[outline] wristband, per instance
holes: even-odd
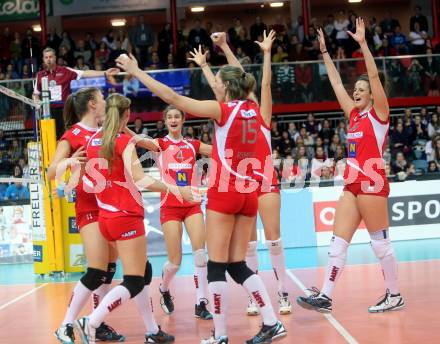
[[[323,54],[328,53],[328,51],[326,50],[320,53]]]

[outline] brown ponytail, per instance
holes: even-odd
[[[223,82],[226,86],[226,91],[229,96],[230,100],[243,100],[247,98],[251,92],[255,91],[256,81],[254,77],[251,73],[245,72],[241,69],[239,67],[227,65],[220,69],[220,77]]]
[[[69,95],[65,103],[63,111],[63,116],[66,128],[69,128],[81,120],[84,115],[88,110],[88,105],[89,101],[97,99],[97,94],[100,90],[94,87],[87,87],[79,90],[75,93]]]
[[[109,96],[106,101],[106,116],[102,128],[102,135],[101,156],[107,160],[109,168],[109,171],[111,171],[115,152],[115,145],[116,137],[119,132],[121,128],[121,123],[123,119],[125,111],[130,108],[131,100],[119,94],[116,93]]]

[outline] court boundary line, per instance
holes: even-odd
[[[359,344],[359,342],[341,325],[333,315],[329,314],[323,314],[324,316],[336,330],[345,340],[347,343],[352,344]],[[293,274],[294,273],[287,269],[286,268],[286,272],[290,279],[303,291],[306,296],[310,296],[311,292],[307,290],[307,289],[300,279]]]
[[[17,302],[41,289],[48,285],[48,283],[46,283],[39,285],[40,286],[34,288],[7,302],[1,305],[0,306],[0,311]]]

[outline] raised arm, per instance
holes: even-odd
[[[82,77],[86,77],[84,78],[91,77],[99,77],[104,76],[106,77],[113,76],[119,73],[121,71],[117,68],[111,68],[105,71],[101,71],[91,70],[83,71]]]
[[[149,90],[159,97],[166,103],[172,105],[181,110],[197,117],[211,118],[219,122],[221,118],[221,109],[219,103],[216,101],[199,101],[188,97],[182,96],[173,91],[171,88],[157,81],[138,68],[137,62],[133,55],[129,57],[119,56],[116,61],[118,66],[135,77],[146,86],[147,86]]]
[[[160,148],[157,139],[154,139],[145,135],[139,135],[127,127],[124,127],[124,132],[128,135],[132,137],[136,137],[136,146],[155,152],[159,152]]]
[[[330,82],[334,91],[338,101],[346,117],[348,117],[350,113],[354,106],[354,102],[345,89],[341,79],[340,75],[335,66],[326,48],[325,39],[324,34],[322,28],[318,29],[320,49],[322,54]]]
[[[274,39],[276,34],[274,30],[270,31],[269,35],[266,35],[266,30],[264,30],[264,38],[262,42],[255,41],[255,43],[259,45],[264,55],[263,68],[263,72],[261,90],[261,100],[260,111],[263,119],[266,125],[270,127],[272,116],[272,105],[271,82],[272,73],[271,68],[271,50]]]
[[[355,41],[359,43],[362,52],[364,57],[369,81],[374,103],[374,107],[379,118],[384,121],[388,120],[389,116],[389,106],[386,94],[381,82],[380,79],[376,64],[365,39],[365,26],[364,22],[362,18],[356,18],[356,33],[354,34],[347,30],[347,32]]]
[[[194,48],[194,51],[190,51],[191,58],[188,58],[189,61],[193,61],[195,63],[201,68],[203,73],[217,100],[218,102],[222,99],[220,95],[216,92],[216,88],[214,87],[215,83],[215,76],[212,71],[206,60],[206,56],[207,52],[206,50],[205,53],[202,53],[202,49],[200,44],[198,50]]]

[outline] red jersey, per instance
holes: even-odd
[[[271,135],[270,129],[262,119],[262,124],[258,133],[257,142],[257,158],[261,164],[261,168],[254,171],[255,179],[261,184],[261,188],[263,192],[269,192],[273,189],[272,186],[278,185],[278,180],[273,163],[272,158]]]
[[[113,161],[111,173],[105,166],[100,166],[97,162],[92,165],[94,170],[88,169],[84,178],[84,183],[88,186],[93,187],[99,208],[99,217],[110,218],[122,216],[131,216],[144,217],[143,201],[141,193],[134,184],[124,166],[122,155],[125,149],[131,140],[130,136],[121,133],[117,135],[115,142],[115,155]],[[100,153],[102,140],[102,131],[100,130],[90,139],[87,148],[87,156],[88,160],[100,158],[103,159]]]
[[[215,123],[215,130],[212,157],[210,169],[209,186],[221,192],[225,192],[229,191],[243,193],[249,193],[256,190],[256,186],[249,185],[256,182],[253,170],[261,169],[261,162],[259,162],[257,154],[258,133],[263,122],[258,105],[254,102],[250,100],[244,100],[240,101],[233,101],[226,103],[219,103],[221,108],[221,120]]]
[[[78,122],[66,131],[60,140],[66,140],[70,144],[71,148],[71,156],[75,152],[80,148],[86,146],[90,138],[97,132],[98,128],[90,128],[79,122]],[[78,215],[98,210],[98,208],[95,196],[91,193],[84,192],[83,182],[81,180],[76,188],[76,201],[75,206],[76,214]]]
[[[345,184],[358,183],[362,181],[376,181],[381,179],[386,183],[385,164],[383,158],[384,151],[389,128],[389,120],[383,121],[378,117],[374,109],[373,107],[368,111],[361,113],[356,109],[351,110],[349,121],[349,125],[347,137],[348,145],[348,151],[347,166],[345,170],[344,177]]]
[[[187,139],[174,140],[168,134],[166,137],[157,139],[161,151],[158,154],[158,161],[162,179],[165,183],[181,186],[186,186],[190,185],[199,186],[193,178],[193,172],[196,167],[196,157],[199,151],[201,143],[199,140]],[[173,194],[170,193],[161,195],[162,206],[177,207],[183,207],[194,206],[194,204],[177,197]]]
[[[60,106],[65,102],[67,98],[70,93],[70,84],[72,80],[77,80],[81,78],[83,74],[83,71],[73,69],[68,67],[61,66],[57,66],[54,70],[50,71],[46,70],[39,71],[37,74],[37,81],[34,90],[34,94],[39,95],[41,94],[42,88],[41,81],[42,77],[48,77],[48,83],[50,95],[50,100],[51,104],[56,104]]]

